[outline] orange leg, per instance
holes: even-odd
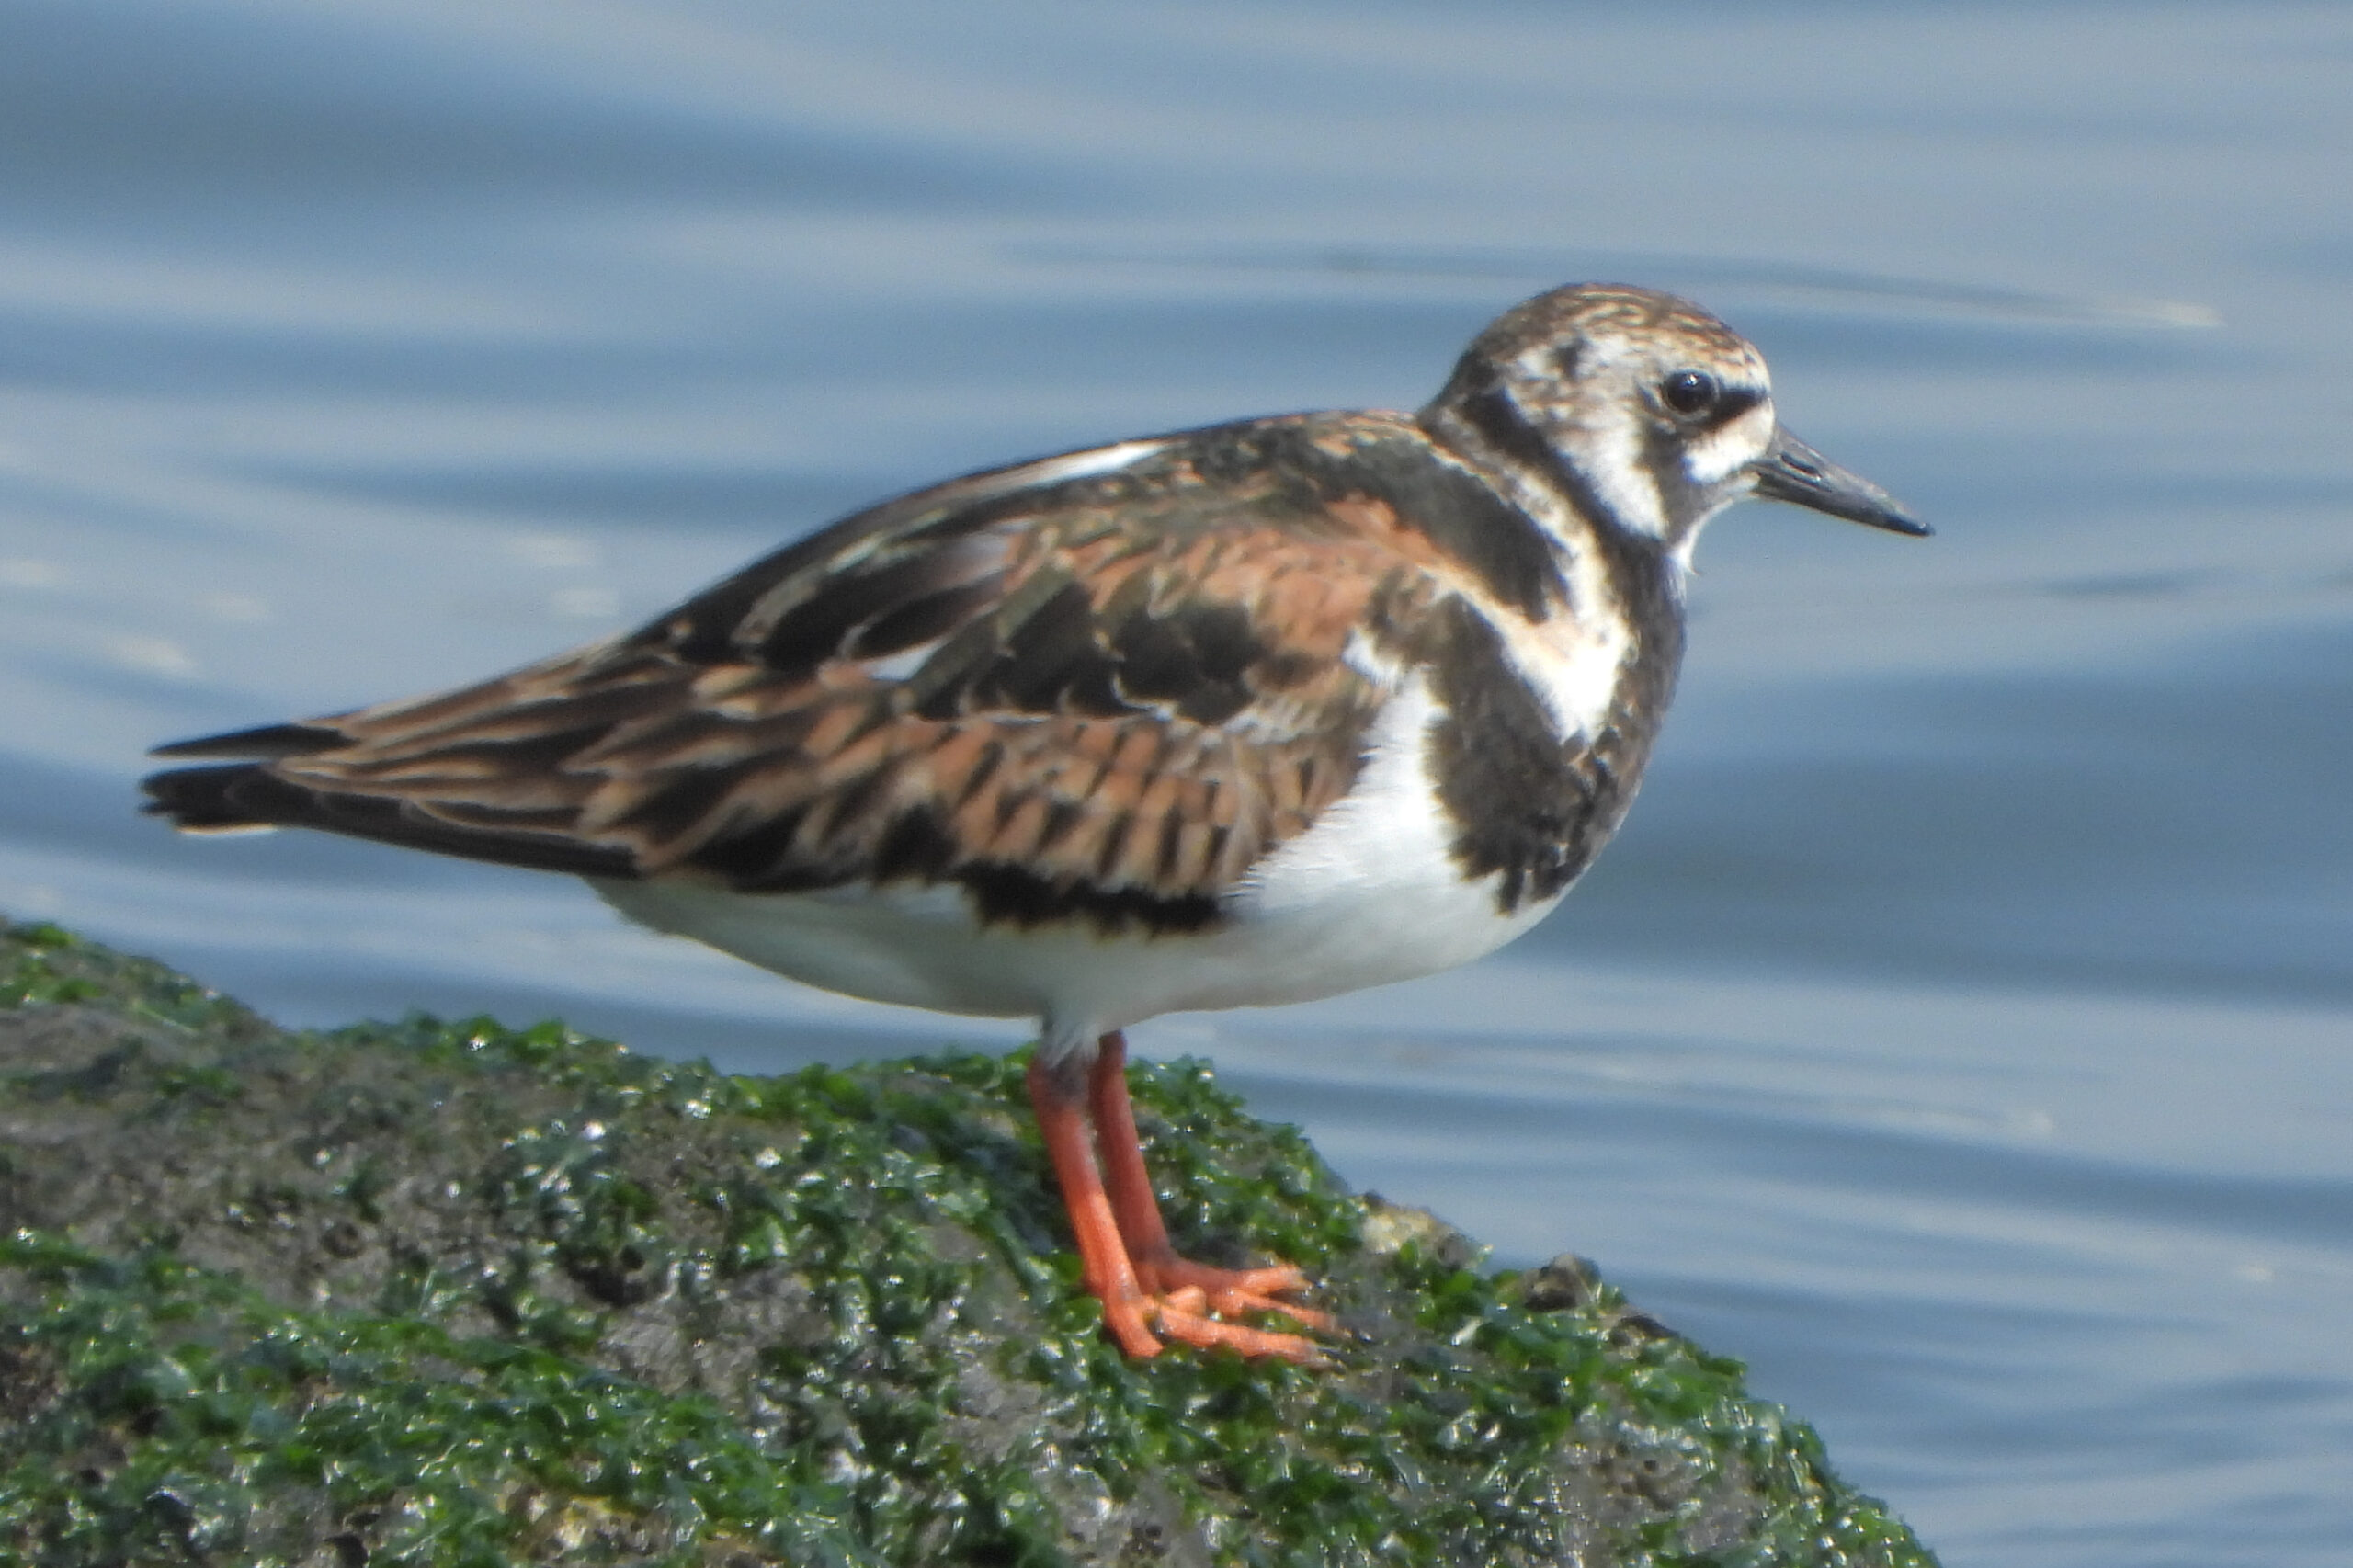
[[[1065,1091],[1060,1074],[1049,1071],[1041,1054],[1031,1062],[1027,1077],[1036,1116],[1072,1222],[1086,1289],[1103,1302],[1107,1326],[1126,1354],[1136,1357],[1156,1356],[1161,1346],[1146,1324],[1152,1315],[1121,1238],[1100,1176],[1082,1097]]]
[[[1224,1345],[1246,1356],[1275,1356],[1312,1365],[1324,1359],[1317,1346],[1302,1337],[1221,1322],[1211,1312],[1273,1309],[1326,1327],[1330,1320],[1274,1301],[1273,1294],[1306,1284],[1295,1268],[1236,1271],[1211,1269],[1178,1259],[1170,1247],[1143,1168],[1125,1088],[1123,1040],[1115,1033],[1103,1038],[1102,1051],[1081,1085],[1074,1072],[1049,1070],[1042,1057],[1033,1062],[1027,1075],[1034,1108],[1071,1219],[1087,1290],[1103,1301],[1107,1327],[1127,1355],[1155,1356],[1162,1346],[1154,1330],[1172,1340],[1201,1346]],[[1098,1140],[1110,1172],[1109,1189],[1096,1153]]]
[[[1089,1100],[1112,1210],[1140,1286],[1149,1296],[1165,1297],[1188,1290],[1199,1290],[1215,1312],[1278,1311],[1324,1332],[1336,1332],[1337,1324],[1324,1313],[1273,1299],[1306,1289],[1309,1282],[1303,1272],[1290,1265],[1243,1271],[1220,1268],[1183,1259],[1173,1250],[1142,1155],[1126,1081],[1124,1035],[1115,1032],[1103,1036],[1088,1080]]]

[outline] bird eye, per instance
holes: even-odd
[[[1660,395],[1668,407],[1679,415],[1693,415],[1704,412],[1715,403],[1720,394],[1719,383],[1711,375],[1699,370],[1686,369],[1670,374],[1660,385]]]

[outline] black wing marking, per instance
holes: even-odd
[[[986,914],[1020,921],[1084,914],[1105,925],[1198,926],[1256,859],[1299,833],[1355,780],[1365,732],[1404,668],[1427,656],[1433,607],[1459,592],[1504,582],[1506,604],[1556,605],[1559,577],[1549,560],[1530,576],[1511,543],[1458,551],[1461,539],[1528,524],[1485,491],[1469,517],[1446,488],[1471,481],[1400,415],[1314,415],[1225,426],[1138,446],[1131,461],[1089,472],[1086,453],[983,474],[885,504],[768,556],[633,633],[469,688],[173,747],[168,755],[258,757],[246,765],[172,770],[147,781],[155,810],[189,827],[289,823],[512,864],[604,876],[694,875],[747,892],[801,890],[890,877],[962,881]]]

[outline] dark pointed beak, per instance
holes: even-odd
[[[1872,483],[1828,460],[1808,444],[1778,427],[1771,449],[1754,466],[1756,477],[1754,494],[1760,498],[1790,502],[1837,517],[1914,537],[1927,537],[1934,530],[1910,516],[1892,495]]]

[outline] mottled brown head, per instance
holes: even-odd
[[[1751,496],[1791,501],[1841,517],[1909,534],[1927,534],[1883,490],[1833,464],[1779,426],[1764,358],[1755,347],[1707,312],[1676,296],[1627,285],[1580,283],[1537,296],[1498,317],[1468,348],[1445,389],[1420,415],[1426,427],[1465,455],[1502,463],[1562,497],[1584,522],[1657,542],[1678,556],[1687,555],[1701,526],[1724,506]]]

